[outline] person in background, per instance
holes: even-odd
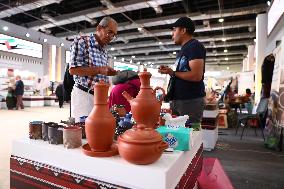
[[[176,45],[180,45],[181,49],[177,55],[175,65],[175,71],[168,67],[164,65],[160,66],[158,71],[162,74],[168,74],[172,77],[175,77],[174,94],[172,101],[169,103],[174,115],[175,114],[179,116],[185,115],[189,115],[189,121],[193,123],[197,122],[201,122],[202,117],[205,106],[205,86],[203,81],[204,77],[206,52],[205,47],[197,40],[193,38],[193,34],[195,30],[195,26],[192,20],[188,17],[181,17],[172,25],[173,29],[172,34],[172,38]]]
[[[71,52],[69,72],[74,78],[75,83],[72,90],[71,95],[71,116],[75,118],[75,122],[79,122],[81,116],[87,116],[91,111],[93,107],[94,92],[93,89],[95,82],[102,80],[109,83],[109,79],[108,76],[112,76],[116,74],[116,71],[112,67],[108,66],[108,57],[106,49],[107,45],[116,38],[117,34],[117,22],[113,18],[109,17],[104,17],[99,23],[94,34],[93,33],[88,36],[80,36],[75,38],[71,46]]]
[[[24,92],[24,85],[23,81],[22,81],[20,76],[18,76],[20,75],[16,76],[16,83],[15,92],[17,100],[16,109],[17,110],[18,110],[20,106],[21,109],[24,109],[23,101],[22,99]]]
[[[7,88],[8,92],[6,98],[6,105],[8,109],[9,110],[13,110],[16,106],[17,101],[15,93],[15,81],[14,79],[10,79],[9,83],[8,84],[8,90]]]
[[[109,106],[109,108],[111,108],[115,105],[123,105],[127,113],[131,111],[131,107],[128,101],[123,97],[122,93],[125,91],[131,96],[135,98],[139,92],[141,83],[137,73],[133,71],[127,70],[119,72],[118,73],[118,74],[112,78],[112,82],[115,86],[112,89],[108,100]]]
[[[59,108],[63,108],[64,98],[64,88],[62,83],[59,83],[57,87],[56,88],[55,92],[57,99],[58,97],[59,104]]]
[[[251,90],[248,88],[247,87],[245,96],[249,98],[252,96]]]

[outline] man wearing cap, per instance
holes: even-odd
[[[202,117],[205,104],[204,98],[205,96],[205,87],[203,82],[205,69],[205,63],[206,51],[204,46],[197,40],[193,38],[193,34],[195,30],[195,26],[193,22],[190,18],[186,17],[181,17],[172,25],[173,29],[172,34],[172,38],[176,45],[180,45],[181,49],[176,58],[175,66],[175,71],[167,66],[163,65],[159,66],[159,72],[162,74],[168,74],[172,77],[175,77],[175,83],[173,87],[174,92],[170,104],[173,114],[180,115],[189,115],[189,119],[191,123],[197,122],[201,122]]]

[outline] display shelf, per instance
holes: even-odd
[[[190,189],[194,187],[197,177],[201,171],[202,163],[202,137],[201,132],[197,131],[193,133],[192,141],[195,143],[192,150],[184,152],[176,151],[169,153],[163,153],[160,159],[154,163],[149,165],[136,165],[128,163],[119,156],[104,158],[95,158],[84,155],[81,148],[73,149],[66,149],[61,145],[51,145],[41,140],[31,140],[27,138],[13,141],[11,161],[11,187],[15,187],[19,183],[23,182],[23,180],[29,180],[29,182],[40,182],[46,186],[52,181],[54,186],[59,186],[63,187],[67,179],[69,184],[76,183],[74,179],[79,179],[78,183],[83,189],[87,181],[90,184],[97,183],[100,187],[102,183],[105,188],[150,188],[161,189],[184,188]],[[34,178],[40,176],[40,171],[47,175],[51,172],[54,178],[48,177],[44,178]],[[29,169],[27,173],[23,173],[25,168]]]

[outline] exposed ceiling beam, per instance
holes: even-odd
[[[152,7],[150,3],[154,3],[160,5],[168,4],[180,1],[182,0],[165,0],[153,1],[155,0],[149,1],[131,0],[128,1],[123,3],[115,3],[111,4],[114,6],[110,6],[107,8],[99,7],[95,9],[94,8],[85,10],[86,11],[79,11],[74,13],[66,14],[52,18],[56,21],[49,23],[51,22],[35,21],[27,24],[28,27],[37,30],[41,28],[52,28],[52,27],[74,23],[74,19],[77,22],[83,21],[87,18],[93,19],[96,18],[103,16],[115,14],[120,13],[127,12],[140,9]],[[104,0],[104,3],[108,1]]]
[[[0,12],[0,19],[2,18],[9,17],[13,15],[21,13],[35,9],[46,6],[50,4],[57,3],[59,3],[63,0],[38,0],[33,2],[21,5],[15,7],[11,7],[8,5],[1,3],[0,4],[3,6],[8,7],[8,9],[1,11]],[[22,1],[20,2],[25,2],[23,1]]]
[[[218,56],[222,56],[239,55],[246,55],[247,53],[247,51],[245,50],[236,50],[234,51],[230,51],[226,53],[222,52],[213,53],[209,52],[206,53],[206,55],[207,57],[212,56],[217,58]],[[146,56],[142,55],[137,55],[135,59],[137,59],[137,60],[141,57],[143,57],[143,59],[151,60],[172,58],[176,56],[171,53],[167,53],[169,54],[159,55],[148,55]],[[113,56],[117,57],[122,57],[126,59],[131,59],[131,55],[132,57],[135,53],[134,51],[130,51],[128,52],[124,52],[120,54],[116,53],[109,53]],[[145,52],[142,53],[145,54]]]
[[[171,40],[164,40],[160,41],[162,42],[161,44],[158,42],[154,40],[148,40],[150,41],[134,42],[128,43],[127,45],[123,44],[124,45],[118,44],[112,45],[108,48],[114,48],[115,51],[118,50],[132,49],[139,48],[148,47],[165,46],[173,46],[175,45],[173,41]],[[224,47],[224,48],[228,47],[239,46],[249,45],[253,44],[253,41],[251,40],[240,40],[236,42],[229,42],[223,43],[225,42],[212,43],[214,44],[207,43],[203,43],[206,49],[213,48],[219,48]]]
[[[232,29],[246,27],[255,27],[256,24],[255,19],[251,19],[251,20],[228,22],[222,24],[222,23],[215,24],[211,24],[210,27],[198,26],[196,26],[196,28],[195,32],[203,32],[221,30]],[[56,33],[56,37],[63,37],[74,38],[76,35],[72,32],[73,33],[67,32]],[[96,28],[94,27],[92,28],[90,28],[80,31],[81,32],[88,35],[88,34],[95,32]],[[171,33],[172,33],[170,29],[165,29],[162,31],[166,32],[165,35],[171,35]],[[119,31],[126,30],[125,27],[123,27],[119,26],[118,29]],[[146,34],[151,35],[152,31],[148,33],[147,32],[143,33]],[[132,33],[142,34],[141,33],[137,31]],[[128,34],[123,34],[125,35],[121,35],[121,37],[122,37]],[[136,28],[138,28],[138,26],[133,27]],[[166,20],[162,20],[165,22],[166,22]],[[129,26],[129,22],[127,22],[128,24]]]

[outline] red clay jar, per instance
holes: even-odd
[[[141,124],[129,130],[125,131],[125,133],[119,136],[118,141],[118,149],[120,156],[129,162],[135,164],[139,164],[143,165],[150,164],[158,160],[162,154],[165,149],[168,148],[168,144],[162,140],[162,136],[154,129],[150,128],[147,128],[146,125]]]
[[[95,84],[94,89],[94,106],[88,117],[87,117],[85,121],[85,125],[86,137],[91,150],[91,151],[102,152],[108,151],[110,150],[113,143],[113,141],[115,130],[115,126],[116,124],[115,119],[110,112],[109,109],[107,101],[109,84],[108,84],[103,81],[100,81]]]
[[[153,90],[150,85],[150,79],[152,75],[149,71],[148,73],[146,68],[144,71],[138,74],[141,82],[140,90],[136,98],[131,97],[125,90],[122,94],[129,101],[131,108],[131,110],[133,117],[137,124],[143,124],[150,128],[155,128],[157,123],[158,123],[159,117],[160,114],[162,101],[165,95],[165,92],[163,88],[159,87],[157,87]],[[156,97],[156,92],[158,89],[162,90],[163,94],[163,95],[159,102]]]

